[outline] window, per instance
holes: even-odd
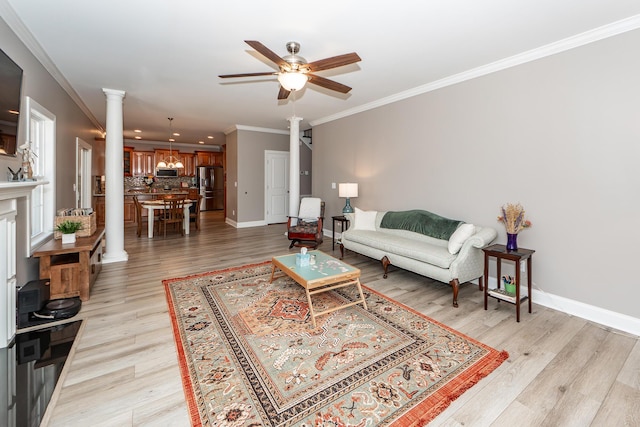
[[[26,105],[28,128],[27,141],[31,142],[31,149],[35,155],[32,160],[33,176],[49,183],[37,186],[32,192],[30,201],[31,207],[30,229],[31,247],[31,252],[44,241],[50,238],[53,233],[55,210],[55,116],[32,99],[26,96]]]

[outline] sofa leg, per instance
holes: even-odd
[[[484,289],[484,280],[483,276],[480,276],[478,280],[479,291],[483,291]]]
[[[459,282],[457,278],[450,281],[450,285],[452,286],[453,294],[453,307],[458,308],[458,304],[457,300],[459,288]]]
[[[383,278],[385,279],[387,278],[388,270],[388,266],[392,264],[391,263],[387,256],[384,256],[381,260],[382,265],[384,270]]]

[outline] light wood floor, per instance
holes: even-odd
[[[68,364],[58,398],[47,418],[50,426],[185,426],[189,424],[162,280],[248,263],[269,260],[272,255],[286,253],[288,246],[283,224],[239,230],[225,224],[220,213],[204,212],[201,230],[184,237],[174,234],[165,238],[137,238],[133,226],[125,230],[125,248],[129,255],[129,262],[105,265],[79,316],[86,320],[73,356]],[[431,424],[446,426],[640,426],[640,344],[637,338],[534,304],[532,315],[523,310],[521,323],[516,323],[514,306],[491,300],[488,312],[483,309],[482,294],[475,285],[466,284],[461,287],[459,309],[451,308],[451,287],[396,269],[383,281],[379,262],[351,253],[344,260],[362,269],[363,283],[425,314],[497,349],[506,349],[511,357],[493,373],[456,400]],[[320,248],[331,254],[331,241],[328,237]]]

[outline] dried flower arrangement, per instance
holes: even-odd
[[[531,227],[532,223],[524,218],[525,212],[524,208],[520,203],[516,204],[509,203],[501,207],[502,212],[502,216],[498,216],[497,220],[504,223],[508,234],[516,234],[525,228]]]

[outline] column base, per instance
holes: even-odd
[[[102,258],[102,264],[106,264],[118,262],[124,262],[128,261],[128,254],[126,251],[122,251],[118,253],[109,252],[105,253]]]

